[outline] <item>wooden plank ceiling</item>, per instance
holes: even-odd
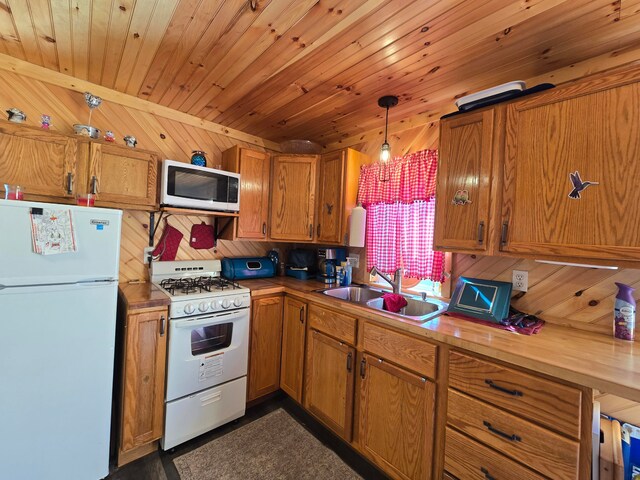
[[[640,45],[640,0],[631,0],[231,0],[0,0],[0,52],[274,141],[301,137],[326,144],[383,127],[384,111],[377,106],[377,97],[388,94],[400,96],[400,104],[390,111],[390,123],[431,114],[433,119],[453,109],[453,101],[462,95],[511,80],[531,78],[607,52],[621,51]]]

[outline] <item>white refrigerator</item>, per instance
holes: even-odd
[[[91,480],[104,478],[108,473],[120,238],[122,212],[117,210],[31,202],[0,200],[0,477],[15,480]],[[48,255],[34,253],[31,215],[67,213],[70,209],[76,252]]]

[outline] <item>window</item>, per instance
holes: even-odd
[[[360,189],[359,200],[367,210],[366,243],[368,271],[374,266],[381,272],[392,274],[399,268],[404,269],[406,278],[440,283],[444,280],[445,270],[444,252],[433,251],[433,236],[435,213],[435,182],[437,167],[437,150],[425,150],[393,159],[388,165],[382,166],[378,163],[363,167],[360,176]],[[414,282],[413,288],[429,288],[428,282]],[[389,177],[388,181],[380,181],[382,168],[387,170],[382,177]]]

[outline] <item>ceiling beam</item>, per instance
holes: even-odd
[[[558,84],[569,82],[589,75],[636,62],[640,63],[640,45],[625,49],[617,50],[551,71],[525,80],[527,85],[531,86],[547,82]],[[436,111],[424,113],[390,124],[388,129],[389,135],[396,134],[406,130],[438,121],[440,117],[452,109],[448,107],[447,111]],[[384,132],[381,124],[380,128],[374,129],[334,142],[325,145],[324,150],[328,152],[363,143],[378,140],[382,142]]]
[[[47,83],[79,92],[89,91],[107,101],[165,118],[177,121],[240,141],[275,151],[281,151],[278,143],[209,121],[201,119],[192,115],[130,95],[58,72],[0,53],[0,69]]]

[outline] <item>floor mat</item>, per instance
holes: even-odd
[[[332,451],[326,447],[286,412],[281,408],[175,459],[174,463],[180,475],[181,480],[264,480],[280,479],[313,480],[330,479],[353,480],[362,479]]]

